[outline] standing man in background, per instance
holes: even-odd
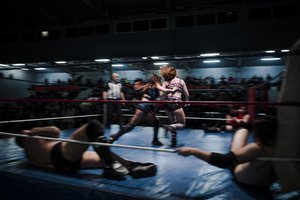
[[[123,92],[122,85],[119,81],[119,75],[116,73],[112,73],[112,79],[108,82],[104,88],[103,93],[103,100],[125,100],[125,97]],[[113,114],[116,114],[117,116],[117,121],[120,127],[121,130],[122,126],[122,113],[121,109],[122,107],[121,103],[106,103],[106,109],[104,106],[104,108],[106,112],[106,121],[104,120],[106,129],[107,128],[110,128],[111,122],[114,118]]]

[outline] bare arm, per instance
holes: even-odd
[[[168,89],[162,86],[158,83],[155,83],[156,88],[161,91],[164,92],[173,92],[173,90],[172,89]]]
[[[104,90],[102,96],[103,100],[106,100],[107,98],[107,92],[105,91]]]
[[[37,127],[33,128],[28,131],[27,132],[28,135],[33,136],[40,136],[51,137],[58,138],[60,134],[60,129],[54,126],[48,126],[46,127]]]
[[[261,148],[258,144],[254,143],[252,143],[240,148],[233,151],[233,152],[235,155],[239,164],[249,162],[254,160],[261,155]]]
[[[255,143],[253,143],[248,145],[233,152],[232,151],[226,154],[217,153],[213,152],[210,152],[195,148],[188,148],[190,147],[180,148],[175,151],[180,155],[185,156],[189,156],[191,155],[208,163],[215,166],[222,168],[230,168],[234,167],[238,164],[240,164],[253,161],[254,160],[261,155],[260,150],[261,148]]]
[[[124,93],[122,91],[120,94],[122,100],[126,100],[125,97]]]
[[[183,82],[183,92],[185,100],[185,101],[189,101],[189,92],[186,85],[184,81]]]
[[[204,161],[209,162],[210,158],[211,152],[201,150],[201,149],[186,147],[182,147],[184,148],[180,148],[176,149],[177,154],[178,154],[185,157],[190,156],[191,156],[191,155]]]

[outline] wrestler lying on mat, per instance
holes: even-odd
[[[87,151],[89,145],[68,142],[56,141],[51,141],[42,139],[23,137],[17,137],[16,142],[20,147],[24,148],[25,154],[30,163],[36,166],[54,168],[59,173],[65,173],[79,169],[96,168],[104,168],[103,177],[117,179],[123,179],[127,174],[132,176],[134,178],[153,176],[156,174],[156,166],[152,163],[142,163],[129,160],[123,158],[110,151],[110,147],[106,146],[93,147],[95,151]],[[102,126],[98,121],[94,120],[82,126],[73,132],[69,138],[69,139],[89,142],[97,142],[106,143],[106,140],[104,136],[104,130]],[[40,136],[58,138],[60,135],[60,129],[54,126],[49,126],[47,127],[36,127],[29,130],[24,130],[19,133],[22,134],[26,134],[32,136]]]
[[[271,161],[267,161],[257,160],[258,157],[272,157],[277,131],[277,124],[276,119],[268,117],[265,118],[255,121],[253,133],[254,133],[254,142],[248,144],[249,131],[244,128],[237,130],[234,135],[231,146],[231,150],[229,153],[225,154],[204,151],[199,149],[186,147],[177,149],[177,154],[184,156],[188,156],[192,155],[215,166],[222,168],[227,168],[231,169],[235,179],[238,182],[249,185],[264,186],[270,186],[275,180],[275,175]]]

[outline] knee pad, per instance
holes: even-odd
[[[86,127],[86,134],[90,140],[91,141],[93,141],[100,136],[103,136],[104,134],[104,130],[102,124],[96,120],[91,120],[93,121],[90,121]]]

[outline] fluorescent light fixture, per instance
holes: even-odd
[[[159,66],[162,65],[166,65],[170,63],[167,62],[157,62],[152,64],[157,65]]]
[[[291,50],[287,49],[282,49],[281,52],[289,52]]]
[[[272,61],[281,60],[281,58],[277,58],[273,57],[275,58],[262,58],[259,60],[266,61]]]
[[[268,51],[264,51],[267,53],[275,53],[275,50],[266,50]]]
[[[206,53],[204,54],[200,54],[201,57],[209,57],[218,56],[221,54],[219,53]]]
[[[0,66],[5,67],[9,67],[9,65],[5,64],[0,64]]]
[[[34,68],[34,70],[46,70],[46,68],[38,67],[39,68]]]
[[[146,60],[148,58],[146,57],[142,57],[143,60]]]
[[[156,56],[152,56],[151,59],[156,60],[156,59],[160,59],[160,57]]]
[[[111,60],[109,59],[96,59],[93,61],[98,62],[109,62]]]
[[[48,37],[49,36],[49,32],[47,31],[41,31],[41,36],[44,37]]]
[[[56,64],[66,64],[68,62],[64,61],[55,61]]]
[[[203,63],[218,63],[222,61],[219,60],[204,60]]]
[[[26,71],[30,69],[26,68],[21,68],[21,70],[22,70]]]
[[[18,63],[14,64],[11,65],[15,66],[25,66],[25,64],[21,63]]]
[[[115,67],[123,67],[125,65],[121,64],[113,64],[110,66]]]

